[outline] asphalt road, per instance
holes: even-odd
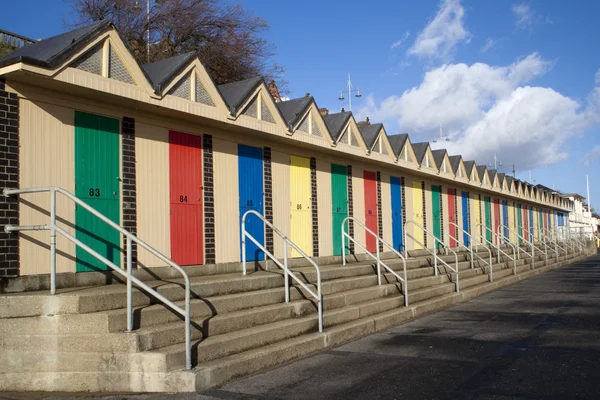
[[[105,399],[239,399],[243,398],[276,399],[479,399],[493,400],[520,399],[600,399],[600,255],[574,265],[546,273],[456,306],[277,369],[239,380],[201,394],[127,396],[101,397]],[[42,397],[38,398],[64,399],[69,397]]]

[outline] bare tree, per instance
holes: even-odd
[[[257,76],[278,80],[283,70],[282,66],[270,62],[274,52],[274,46],[260,35],[269,28],[268,23],[263,19],[254,15],[239,4],[225,5],[219,0],[153,0],[147,19],[145,0],[65,0],[72,5],[73,13],[67,23],[72,26],[82,26],[99,20],[108,19],[113,22],[138,61],[143,64],[190,52],[196,53],[212,78],[219,84],[237,81]],[[146,55],[146,33],[150,26],[150,53]]]

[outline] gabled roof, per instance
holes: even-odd
[[[72,55],[95,39],[98,35],[113,24],[107,20],[102,20],[87,26],[45,39],[20,48],[9,54],[0,60],[0,67],[20,62],[24,62],[35,65],[47,68],[54,68],[60,65]]]
[[[467,175],[470,178],[472,174],[473,169],[475,166],[475,162],[473,161],[464,161],[463,163],[465,167]]]
[[[493,184],[495,178],[498,173],[497,174],[497,170],[493,169],[489,169],[488,172],[490,179],[490,184]]]
[[[331,134],[333,140],[337,142],[341,134],[343,129],[352,115],[352,112],[341,111],[343,112],[325,115],[324,118],[327,127]]]
[[[383,126],[384,125],[380,123],[374,124],[362,123],[358,124],[360,133],[363,138],[368,149],[372,150],[373,147]]]
[[[197,58],[194,52],[188,53],[172,57],[166,59],[143,65],[142,67],[157,92],[160,92],[164,88],[191,62]]]
[[[445,154],[447,153],[447,149],[440,149],[436,150],[432,150],[432,154],[435,162],[438,169],[441,169],[444,159]]]
[[[458,155],[453,155],[455,156],[449,156],[450,163],[453,171],[455,175],[458,173],[458,169],[460,165],[461,159],[462,161],[462,156]]]
[[[500,180],[501,186],[505,178],[505,173],[498,173],[498,179]]]
[[[276,103],[284,119],[290,128],[296,125],[304,114],[310,105],[315,99],[311,96],[305,96],[305,97],[294,99]]]
[[[513,178],[511,176],[507,175],[506,174],[506,179],[509,190],[511,189],[511,186],[513,182]]]
[[[254,77],[246,80],[235,82],[219,85],[218,89],[229,108],[232,115],[236,114],[239,108],[264,80],[260,77]]]
[[[484,165],[482,166],[476,166],[477,171],[482,182],[483,183],[484,176],[487,169],[488,168]]]
[[[399,134],[393,135],[388,136],[388,139],[396,157],[399,157],[406,142],[408,138],[408,134],[404,133],[403,134]]]
[[[412,145],[413,151],[415,155],[417,163],[421,164],[422,161],[427,152],[427,150],[429,147],[429,143],[427,142],[420,142],[418,143],[413,143]]]

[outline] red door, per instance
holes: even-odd
[[[494,203],[494,223],[492,239],[498,234],[498,230],[500,223],[500,200],[495,198]]]
[[[449,231],[450,237],[449,239],[450,247],[456,247],[457,245],[455,238],[457,238],[457,227],[452,224],[457,224],[456,217],[456,202],[455,204],[456,189],[447,189],[448,197],[448,205],[449,223],[450,221],[449,227]]]
[[[543,224],[544,230],[546,233],[548,229],[548,225],[547,222],[548,222],[547,215],[547,211],[545,210],[543,210]]]
[[[170,205],[171,259],[181,265],[194,265],[203,263],[203,220],[202,197],[202,137],[171,131],[169,131]]]
[[[376,173],[374,172],[364,171],[364,186],[365,208],[365,223],[367,227],[376,234],[378,234],[377,207]],[[368,233],[366,233],[366,246],[368,251],[373,252],[377,252],[377,241],[375,237]]]

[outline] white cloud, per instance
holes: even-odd
[[[507,66],[492,66],[485,63],[444,65],[427,72],[421,84],[410,89],[399,95],[389,97],[378,103],[372,98],[368,98],[364,106],[357,114],[358,120],[369,116],[372,121],[382,121],[393,124],[398,124],[403,132],[409,132],[415,139],[432,139],[441,126],[453,141],[441,143],[453,154],[460,154],[468,158],[476,158],[478,162],[488,164],[496,151],[505,165],[515,164],[520,170],[553,164],[566,157],[566,145],[570,138],[579,135],[590,126],[600,123],[600,88],[596,88],[590,95],[585,105],[550,88],[530,86],[531,81],[552,68],[553,63],[543,59],[539,54],[534,53]],[[394,127],[387,127],[388,132],[394,132]]]
[[[482,47],[480,51],[482,52],[480,53],[484,53],[490,50],[495,47],[497,43],[496,40],[492,39],[493,38],[489,38],[485,41],[487,42]]]
[[[398,47],[404,43],[409,36],[411,34],[407,31],[406,31],[402,38],[396,41],[391,45],[391,49],[396,49],[394,48]]]
[[[583,161],[584,165],[588,165],[598,158],[600,158],[600,144],[599,146],[595,146],[591,151],[584,156]]]
[[[456,46],[462,42],[470,42],[471,35],[465,28],[463,24],[464,10],[459,0],[443,0],[436,15],[418,35],[413,44],[408,50],[407,54],[421,57],[445,59],[449,58],[454,52]]]
[[[524,3],[519,4],[514,4],[512,7],[512,11],[515,18],[515,24],[518,29],[525,29],[531,27],[534,21],[534,13],[530,6]]]

